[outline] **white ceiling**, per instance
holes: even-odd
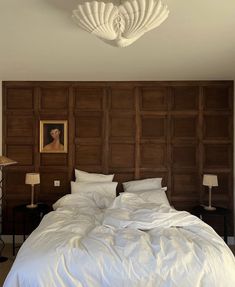
[[[71,12],[75,7],[79,0],[0,0],[0,80],[7,80],[152,80],[184,80],[235,79],[235,0],[165,0],[170,10],[170,16],[160,27],[146,34],[131,46],[122,49],[109,46],[93,36],[79,29],[71,18]]]

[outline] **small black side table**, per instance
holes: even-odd
[[[228,239],[227,230],[227,218],[229,214],[229,210],[225,208],[220,207],[216,207],[216,210],[211,211],[205,210],[203,206],[197,206],[193,208],[192,213],[204,221],[205,217],[221,216],[223,217],[224,229],[224,240],[227,244],[227,237]]]
[[[25,241],[26,237],[26,233],[30,232],[30,233],[38,226],[42,219],[44,215],[48,213],[49,211],[49,206],[46,204],[42,203],[38,203],[37,207],[33,208],[27,208],[27,204],[18,205],[14,207],[13,208],[13,256],[15,256],[16,244],[15,245],[16,221],[17,215],[22,214],[23,216],[23,241]],[[30,222],[31,223],[30,227],[32,228],[29,232],[28,227],[26,231],[26,220]]]

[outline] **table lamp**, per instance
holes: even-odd
[[[216,208],[212,206],[211,205],[211,191],[213,186],[218,186],[218,180],[217,175],[207,174],[206,173],[203,177],[203,184],[204,186],[208,186],[209,188],[209,206],[204,206],[204,209],[211,211],[216,210]]]
[[[0,224],[2,225],[2,204],[3,194],[2,190],[3,178],[2,171],[4,167],[9,165],[16,164],[17,162],[4,156],[0,156],[0,167],[1,173],[0,190],[0,211],[1,209],[0,218]],[[4,248],[5,244],[1,237],[2,231],[2,226],[0,228],[1,228],[0,237],[0,241],[2,245],[2,247],[0,247],[0,263],[3,262],[7,261],[8,258],[1,255]]]
[[[37,206],[38,205],[34,203],[34,185],[39,184],[40,184],[40,174],[38,173],[26,173],[25,182],[25,184],[27,184],[31,185],[31,204],[30,204],[25,207],[30,208],[36,208]]]

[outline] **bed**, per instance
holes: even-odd
[[[10,272],[4,283],[4,287],[99,287],[126,287],[164,287],[235,286],[235,259],[229,248],[213,229],[196,217],[185,211],[178,211],[171,207],[164,196],[166,190],[160,187],[154,189],[139,190],[132,192],[126,185],[126,191],[115,198],[112,193],[116,186],[113,182],[112,187],[107,183],[105,188],[100,188],[100,184],[94,182],[92,188],[85,183],[81,183],[79,188],[86,192],[76,192],[67,195],[58,200],[53,206],[54,210],[45,216],[37,229],[29,236],[20,249]],[[71,189],[76,190],[76,182]]]

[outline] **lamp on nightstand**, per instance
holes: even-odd
[[[27,184],[31,185],[31,204],[27,205],[27,208],[36,208],[37,206],[38,205],[34,203],[34,185],[39,184],[40,184],[40,174],[38,173],[26,173],[25,184]]]
[[[218,180],[217,175],[207,174],[206,173],[203,177],[203,184],[204,186],[208,186],[209,188],[209,206],[204,206],[204,209],[211,211],[216,210],[216,208],[212,206],[211,205],[211,191],[213,186],[218,186]]]
[[[1,230],[0,235],[0,242],[2,246],[0,248],[0,263],[3,262],[7,261],[7,257],[4,257],[1,255],[4,248],[5,244],[1,237],[2,231],[2,205],[3,193],[2,189],[3,179],[3,175],[2,171],[4,167],[9,165],[16,164],[17,162],[4,156],[0,156],[0,167],[1,173],[0,190],[0,223],[1,227],[0,225]]]

